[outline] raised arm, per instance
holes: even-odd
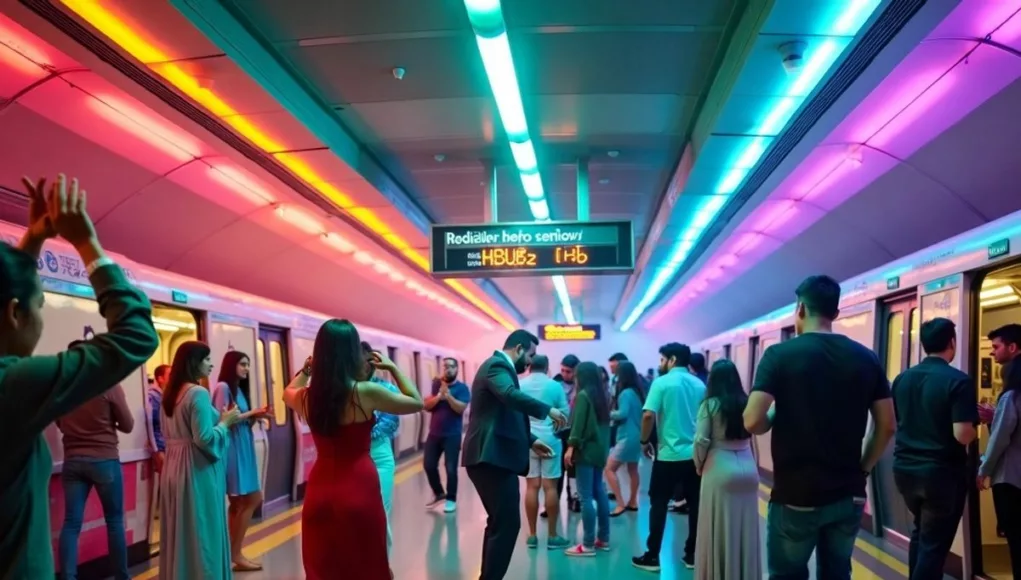
[[[470,401],[470,391],[467,387],[456,389],[460,395],[460,397],[452,391],[448,389],[445,398],[452,410],[459,415],[463,414],[467,407]]]
[[[491,392],[504,404],[511,409],[539,419],[545,418],[549,415],[551,407],[540,401],[528,395],[515,386],[513,377],[504,367],[490,363],[486,377],[485,386]]]
[[[96,237],[92,223],[85,210],[84,191],[79,195],[75,181],[70,198],[62,177],[59,186],[51,190],[47,210],[52,228],[75,247],[90,273],[90,280],[95,291],[100,313],[106,319],[108,331],[57,355],[24,357],[9,363],[0,390],[0,439],[9,440],[35,436],[56,419],[117,384],[145,363],[156,349],[159,341],[151,320],[151,306],[147,297],[129,283],[121,269],[107,257]],[[33,251],[33,241],[22,243],[24,249]]]

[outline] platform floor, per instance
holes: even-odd
[[[486,516],[480,500],[463,470],[460,477],[459,506],[456,514],[444,514],[440,508],[428,512],[423,506],[431,495],[421,465],[421,459],[416,457],[401,465],[396,476],[392,527],[394,536],[393,567],[397,580],[474,580],[478,575],[481,558],[481,544]],[[531,550],[525,546],[526,525],[523,517],[523,530],[507,578],[513,580],[550,578],[576,574],[586,580],[612,579],[616,580],[656,578],[655,574],[638,570],[631,565],[631,557],[643,553],[648,521],[647,505],[642,505],[642,509],[611,520],[612,551],[592,558],[571,558],[558,551],[547,551],[542,544],[545,533],[544,520],[539,521],[540,548]],[[249,573],[237,573],[235,577],[242,580],[286,580],[303,578],[300,548],[300,504],[253,525],[247,539],[246,556],[263,562],[264,571]],[[853,565],[853,579],[858,580],[874,579],[897,580],[907,577],[906,555],[896,547],[884,546],[862,532],[857,541]],[[692,571],[686,570],[680,562],[686,531],[686,516],[672,513],[668,519],[661,559],[663,567],[659,577],[665,579],[692,578]],[[156,578],[158,571],[154,561],[133,570],[135,580]],[[570,513],[568,530],[580,536],[580,515]],[[765,517],[767,490],[764,486],[761,490],[760,513]],[[649,466],[642,464],[643,481],[647,483]]]

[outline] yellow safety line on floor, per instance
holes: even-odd
[[[300,520],[272,533],[261,539],[246,545],[244,551],[248,557],[257,558],[297,536],[301,531],[301,524]],[[250,527],[249,534],[259,531],[282,521],[300,512],[303,506],[297,505],[271,518]],[[407,481],[410,477],[422,471],[422,464],[420,460],[414,463],[405,465],[400,467],[395,474],[394,481],[395,486]],[[133,577],[133,580],[148,580],[154,578],[158,575],[158,566],[155,566]]]
[[[878,547],[860,538],[856,538],[855,546],[879,562],[902,576],[907,577],[909,573],[909,569],[907,565],[895,557],[883,551]],[[760,487],[767,495],[771,492],[771,488],[764,484],[760,483]],[[764,509],[759,510],[765,518],[765,513]],[[765,505],[766,501],[760,500],[761,505]]]

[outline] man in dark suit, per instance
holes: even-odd
[[[525,371],[535,353],[539,340],[529,332],[520,329],[511,333],[501,351],[497,351],[481,365],[473,381],[471,395],[472,409],[463,445],[463,464],[480,497],[488,516],[484,537],[480,580],[501,580],[508,569],[520,529],[520,498],[518,477],[528,474],[530,448],[541,456],[552,457],[552,450],[531,434],[528,416],[539,418],[549,417],[559,429],[567,420],[563,413],[523,393],[519,388],[518,375]]]

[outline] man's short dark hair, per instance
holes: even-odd
[[[1013,344],[1021,349],[1021,324],[1013,323],[999,327],[988,334],[989,340],[999,339],[1006,345]]]
[[[618,352],[610,356],[608,361],[624,362],[629,360],[625,354]]]
[[[580,363],[580,359],[576,355],[568,354],[562,359],[561,364],[562,366],[573,369],[577,367]]]
[[[154,374],[154,379],[159,379],[170,372],[172,366],[164,364],[161,364],[155,369]]]
[[[533,356],[529,367],[530,372],[537,372],[544,373],[548,371],[549,365],[549,358],[545,355],[538,354]]]
[[[699,352],[695,352],[690,354],[690,360],[689,365],[695,373],[700,373],[705,372],[706,368],[706,363],[705,358],[703,354]]]
[[[794,291],[798,299],[804,306],[808,315],[821,317],[828,320],[835,320],[838,314],[841,290],[839,283],[830,276],[820,275],[807,277]]]
[[[691,356],[691,349],[686,345],[674,342],[663,345],[658,351],[665,359],[676,358],[675,365],[679,367],[685,367],[690,364]]]
[[[539,345],[539,339],[533,334],[523,329],[517,329],[510,334],[503,345],[504,350],[511,350],[520,346],[527,351],[532,345]]]
[[[923,349],[926,354],[934,354],[946,351],[956,336],[956,327],[953,321],[946,318],[939,317],[928,321],[922,324],[919,331],[920,341]]]
[[[458,367],[460,363],[459,362],[456,358],[452,357],[445,357],[441,360],[445,362],[450,361],[454,363],[455,367]]]

